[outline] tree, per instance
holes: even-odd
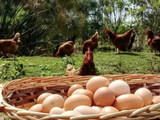
[[[131,17],[132,17],[132,21],[129,23],[133,25],[137,35],[137,46],[141,49],[146,47],[147,45],[148,47],[146,40],[146,33],[147,29],[151,29],[156,35],[159,30],[160,30],[160,24],[159,22],[160,18],[159,14],[160,14],[159,10],[160,5],[160,1],[156,0],[155,1],[149,0],[140,0],[142,1],[134,0],[129,0],[130,4],[134,7],[132,7],[129,9]]]
[[[122,0],[100,0],[101,3],[103,7],[104,17],[104,21],[105,27],[106,27],[115,32],[116,33],[121,31],[118,31],[118,30],[120,27],[124,22],[127,16],[128,9],[127,7],[128,5],[126,1]]]
[[[98,0],[81,0],[81,7],[79,11],[83,13],[85,17],[84,27],[82,29],[82,37],[83,41],[84,41],[90,38],[96,31],[96,30],[100,32],[100,30],[102,26],[103,22],[102,24],[103,20],[102,22],[102,15],[100,9],[100,4],[96,1]]]

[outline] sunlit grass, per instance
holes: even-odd
[[[94,60],[97,71],[97,75],[114,74],[157,74],[160,72],[159,68],[160,68],[159,62],[160,64],[160,56],[155,55],[155,53],[147,52],[135,52],[131,53],[121,52],[122,53],[118,54],[115,52],[95,52],[94,55]],[[73,64],[73,65],[76,69],[80,67],[82,63],[84,56],[85,55],[79,54],[68,57],[59,57],[55,58],[51,57],[41,57],[37,56],[31,57],[18,57],[17,60],[21,63],[23,64],[23,70],[25,71],[25,75],[19,76],[19,78],[29,77],[48,76],[63,76],[65,75],[66,65],[69,63]],[[0,65],[4,63],[9,62],[12,66],[13,60],[14,59],[10,58],[8,59],[4,59],[0,60]]]

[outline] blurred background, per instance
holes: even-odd
[[[125,32],[131,28],[133,28],[136,35],[135,42],[132,49],[134,51],[139,51],[150,50],[147,45],[147,37],[146,33],[147,29],[151,29],[156,35],[160,29],[160,0],[0,0],[0,39],[7,38],[12,38],[17,31],[21,34],[21,42],[17,54],[20,56],[34,56],[38,55],[49,56],[53,53],[55,46],[69,37],[75,34],[77,35],[76,46],[77,53],[81,50],[82,42],[88,39],[98,30],[100,36],[99,45],[98,49],[108,51],[115,50],[115,48],[108,37],[105,32],[106,29],[109,29],[117,34]]]

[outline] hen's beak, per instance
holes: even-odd
[[[87,58],[89,62],[92,58],[91,57],[91,52],[89,46],[88,49],[88,57]]]
[[[92,60],[91,59],[90,53],[87,58],[88,58],[88,61]]]

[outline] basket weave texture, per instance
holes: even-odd
[[[35,103],[38,96],[43,93],[48,92],[59,94],[65,97],[67,96],[67,92],[70,86],[74,84],[79,84],[85,87],[86,83],[92,76],[71,76],[73,77],[65,76],[59,76],[55,77],[33,77],[21,79],[14,80],[3,85],[2,94],[4,100],[3,104],[5,107],[4,112],[9,118],[19,120],[49,120],[60,119],[83,120],[89,119],[110,120],[142,120],[155,119],[160,117],[160,103],[154,104],[138,109],[128,110],[124,110],[119,112],[108,114],[81,115],[77,116],[71,115],[68,116],[64,115],[56,115],[47,113],[33,112],[27,110],[26,108],[31,106]],[[154,95],[160,95],[160,75],[138,74],[125,74],[121,75],[102,75],[107,78],[112,82],[112,81],[120,79],[126,81],[129,85],[131,89],[131,93],[135,91],[139,88],[144,87],[148,88],[153,94]]]

